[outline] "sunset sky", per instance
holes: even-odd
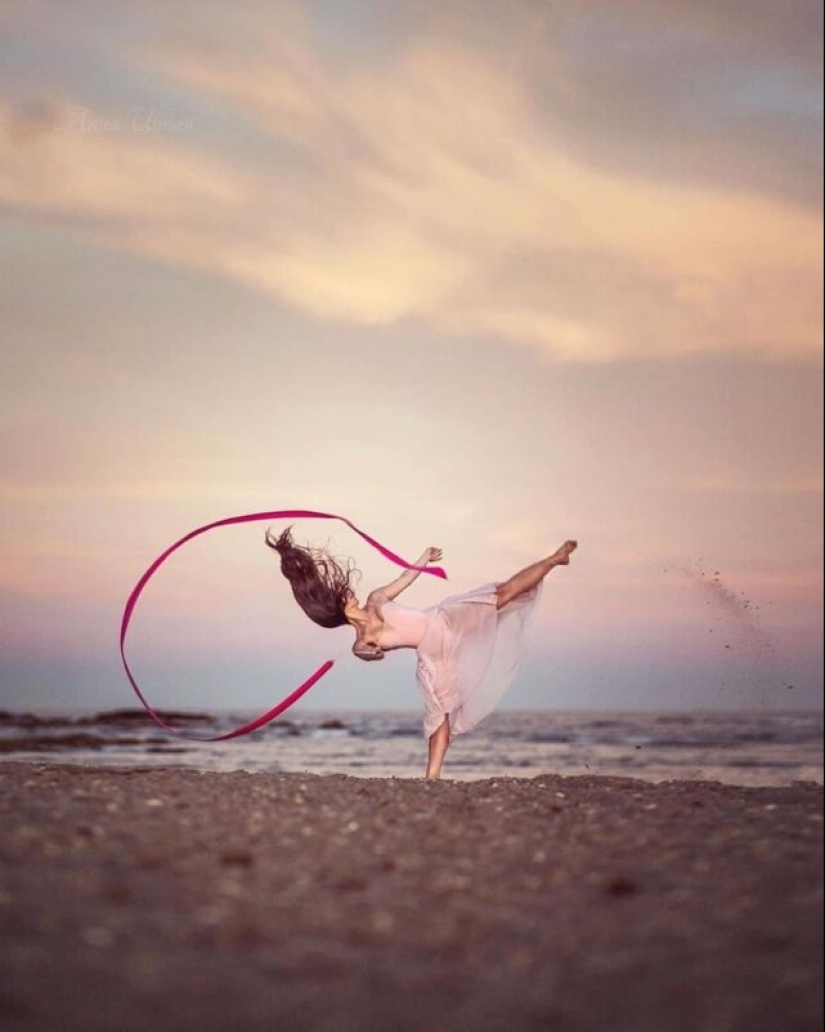
[[[415,608],[511,574],[575,536],[582,544],[571,565],[547,577],[525,665],[504,707],[808,708],[822,705],[822,276],[822,9],[815,0],[551,0],[424,0],[396,2],[157,0],[0,1],[0,428],[0,710],[135,706],[116,651],[121,610],[137,578],[166,546],[199,524],[258,509],[309,508],[343,515],[413,563],[427,545],[441,546],[449,582],[424,575],[397,601]],[[305,702],[321,709],[420,708],[413,650],[367,665],[348,654],[353,629],[321,630],[298,610],[259,524],[206,535],[176,555],[147,591],[135,617],[129,656],[147,694],[159,706],[267,709],[328,657],[345,654]],[[339,522],[297,521],[295,537],[357,560],[365,592],[401,573]]]

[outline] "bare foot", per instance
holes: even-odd
[[[557,565],[569,565],[570,561],[570,554],[578,548],[578,541],[574,540],[569,540],[554,553],[553,557]]]

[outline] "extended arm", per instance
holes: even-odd
[[[421,573],[421,569],[412,569],[406,571],[390,583],[371,592],[367,600],[368,604],[384,601],[391,601],[412,584]],[[442,554],[440,549],[434,548],[428,548],[414,565],[418,567],[426,567],[430,562],[439,560]]]

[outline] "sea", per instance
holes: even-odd
[[[549,774],[621,776],[656,782],[680,780],[714,781],[743,786],[788,786],[800,781],[823,784],[823,715],[821,711],[594,711],[498,710],[471,732],[456,737],[444,760],[441,778],[466,781],[494,778],[530,778]],[[242,737],[221,742],[181,740],[162,729],[141,709],[83,713],[49,710],[27,713],[0,712],[0,760],[102,767],[179,768],[202,771],[331,774],[373,778],[423,778],[428,752],[420,713],[394,710],[328,713],[295,707],[289,715]],[[164,712],[162,717],[187,734],[202,737],[218,735],[253,720],[258,714],[244,711],[195,713]]]

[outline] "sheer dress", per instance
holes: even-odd
[[[410,608],[387,600],[376,606],[385,623],[377,639],[383,651],[414,647],[417,652],[416,678],[424,701],[424,737],[428,738],[443,723],[446,713],[450,719],[450,741],[475,727],[494,710],[514,680],[526,651],[528,633],[544,581],[514,599],[500,609],[496,609],[496,584],[492,582],[449,597],[424,610]]]

